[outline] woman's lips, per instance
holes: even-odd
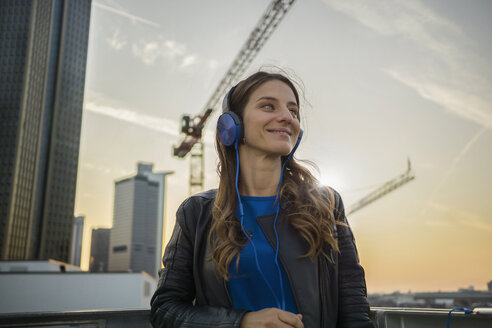
[[[286,136],[290,137],[291,134],[289,130],[285,129],[271,129],[266,131],[278,135]]]

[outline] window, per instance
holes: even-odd
[[[113,253],[119,253],[126,252],[127,250],[127,245],[122,245],[118,246],[114,246],[113,249]]]

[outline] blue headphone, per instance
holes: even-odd
[[[230,110],[230,97],[236,86],[234,86],[229,91],[224,98],[222,106],[222,113],[218,120],[217,129],[221,143],[226,146],[230,146],[234,145],[236,154],[236,166],[235,187],[237,195],[240,215],[241,228],[244,234],[251,244],[255,257],[257,269],[276,300],[278,308],[285,310],[285,296],[280,268],[278,261],[279,242],[278,235],[276,228],[276,224],[280,208],[279,202],[277,201],[277,207],[274,222],[274,230],[276,238],[275,263],[278,272],[281,295],[281,301],[279,300],[270,283],[263,273],[259,264],[256,248],[249,234],[246,232],[243,224],[244,220],[244,212],[238,187],[239,173],[239,157],[238,144],[242,137],[243,131],[241,118],[235,113]],[[280,188],[283,177],[283,172],[287,163],[293,155],[299,145],[304,131],[300,130],[298,138],[295,145],[282,165],[280,178],[277,190],[277,199],[278,201],[280,196]]]
[[[219,136],[220,142],[226,146],[232,146],[242,138],[243,132],[243,127],[241,118],[235,113],[230,109],[230,97],[237,86],[233,86],[226,95],[223,100],[222,107],[222,113],[218,119],[217,128]],[[287,157],[291,158],[298,147],[303,135],[303,130],[301,129],[295,145],[292,150]]]

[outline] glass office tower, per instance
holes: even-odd
[[[126,271],[139,272],[144,271],[158,279],[158,272],[162,266],[162,250],[165,221],[165,203],[166,177],[174,172],[170,171],[166,172],[153,172],[153,163],[137,163],[137,175],[120,180],[115,182],[115,189],[113,215],[113,227],[110,233],[110,239],[108,271]]]
[[[88,40],[91,0],[1,0],[0,5],[0,259],[44,260],[49,258],[68,262],[70,249],[77,171]]]

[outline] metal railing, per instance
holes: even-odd
[[[0,314],[0,327],[41,327],[46,328],[51,327],[56,328],[73,327],[96,328],[112,328],[143,327],[151,327],[149,320],[150,310],[120,309],[115,310],[93,310],[71,311],[49,312],[16,313],[4,314]]]
[[[447,319],[450,309],[420,308],[399,308],[371,307],[371,318],[377,328],[423,328],[440,327],[445,328]],[[492,327],[492,309],[488,308],[483,311],[474,311],[468,315],[463,312],[453,312],[450,316],[450,328],[488,328]]]
[[[79,311],[22,313],[0,314],[0,327],[46,327],[58,328],[67,327],[102,328],[151,327],[149,320],[149,310],[119,309],[117,310],[101,310]],[[375,324],[376,328],[409,328],[446,327],[446,322],[449,310],[425,308],[420,309],[408,308],[384,308],[372,307],[371,312],[371,318]],[[486,328],[492,327],[492,308],[482,312],[474,312],[467,314],[460,312],[452,312],[450,319],[450,328],[463,328],[467,327]]]

